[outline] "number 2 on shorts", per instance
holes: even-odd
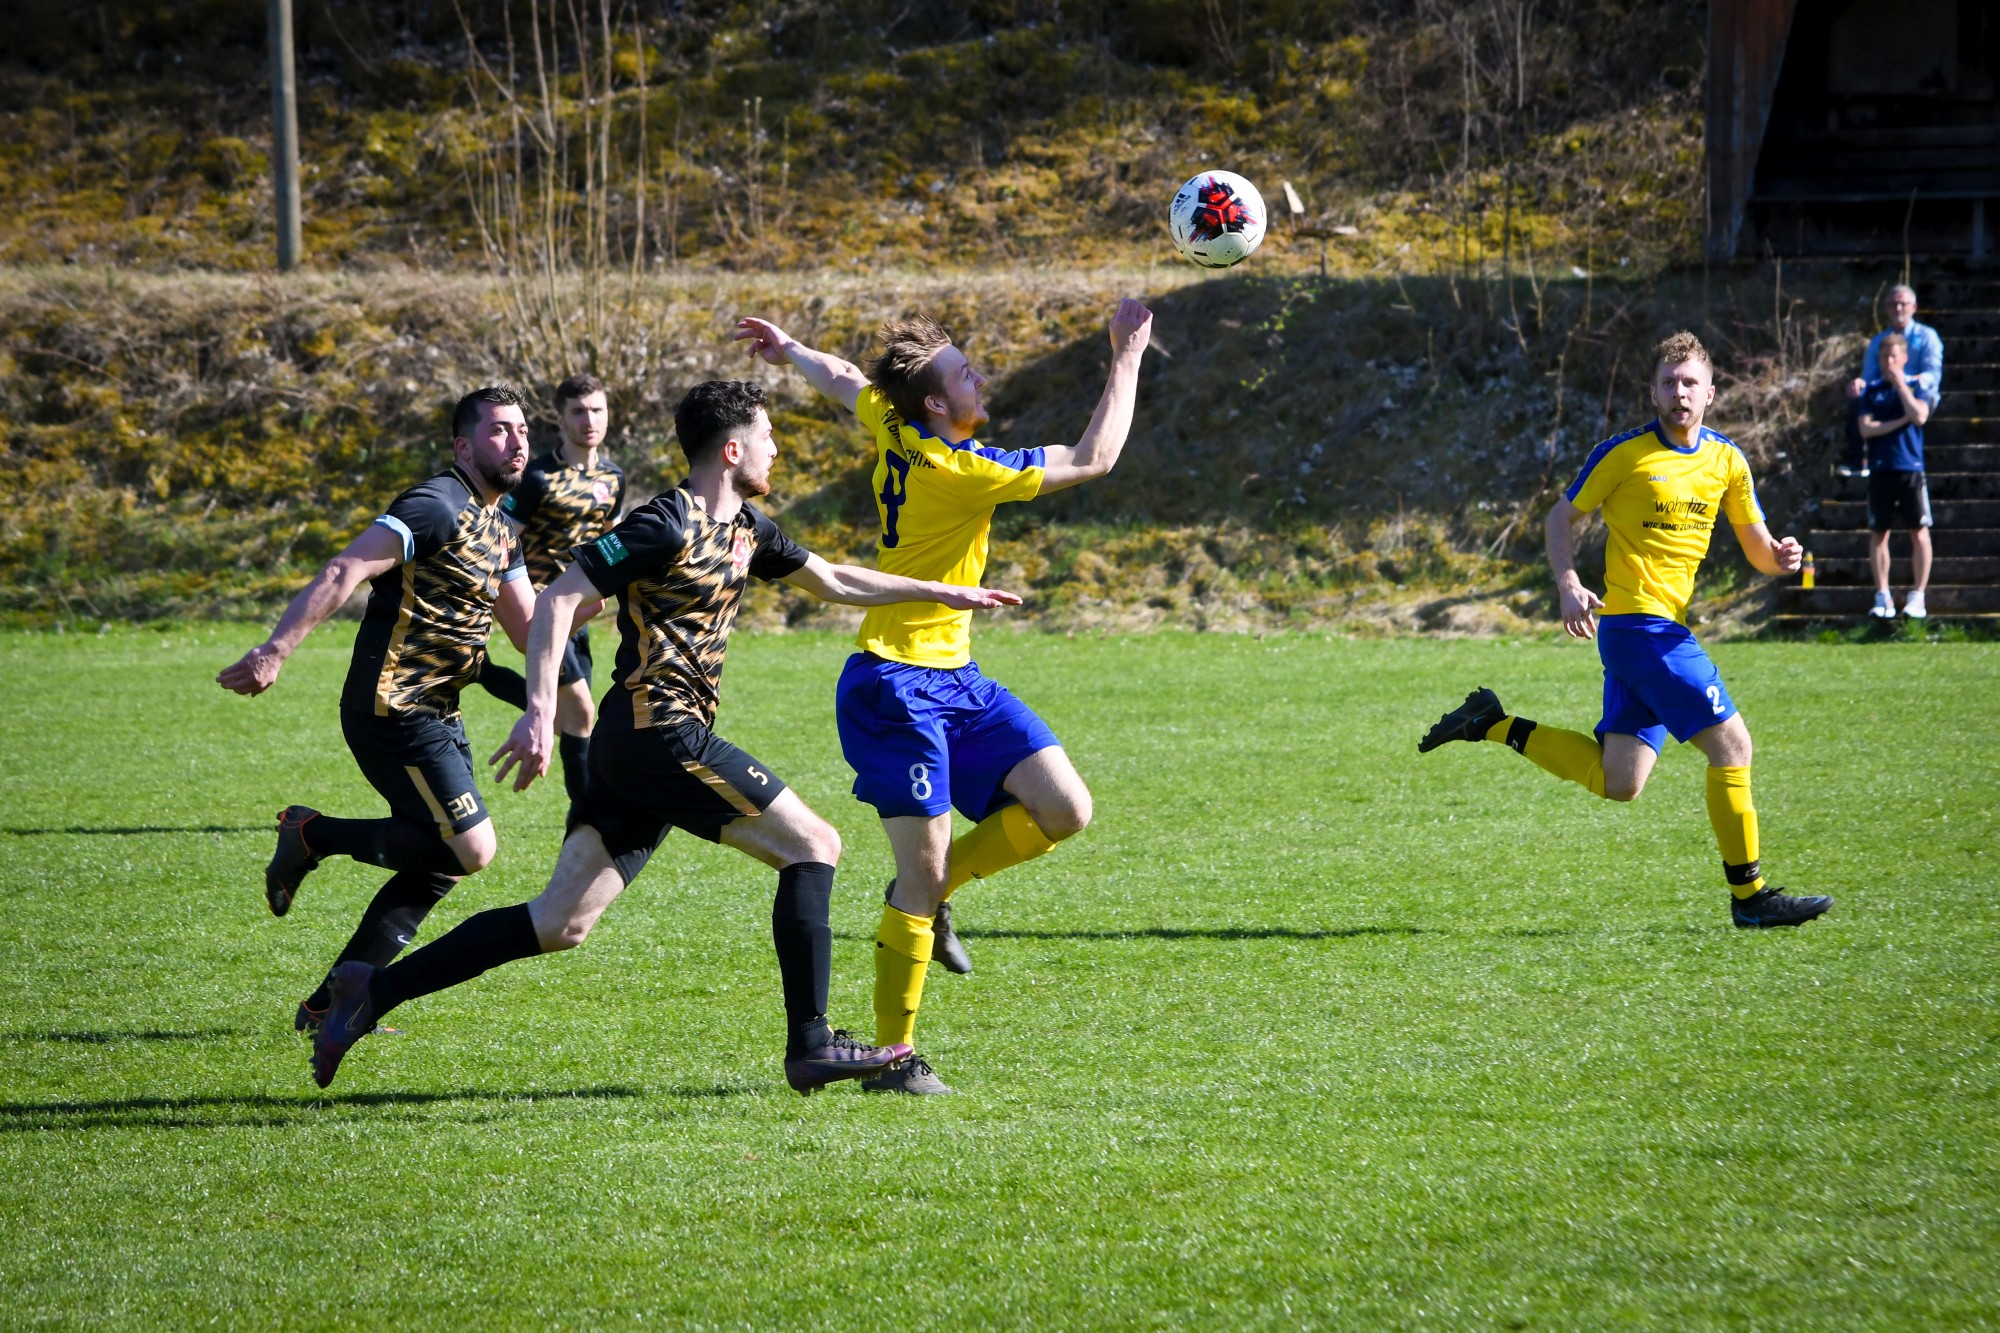
[[[1721,700],[1719,686],[1711,685],[1706,688],[1706,693],[1713,713],[1719,715],[1724,712],[1724,705]]]

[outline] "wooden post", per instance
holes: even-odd
[[[278,261],[279,271],[290,271],[298,265],[302,248],[293,35],[291,0],[267,0],[270,62],[273,100],[272,169],[274,179]]]

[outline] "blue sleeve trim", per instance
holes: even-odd
[[[1564,492],[1565,498],[1573,503],[1592,472],[1612,450],[1623,443],[1647,433],[1652,428],[1650,424],[1612,437],[1595,446],[1572,483]]]
[[[375,523],[386,527],[400,536],[403,549],[403,560],[407,562],[413,558],[414,548],[414,536],[412,530],[401,520],[392,515],[384,514],[376,519]]]
[[[1006,450],[974,444],[961,447],[978,456],[1018,471],[1045,467],[1045,450],[1040,447],[1024,450]]]
[[[503,571],[501,578],[502,584],[528,577],[528,572],[524,566],[514,565]]]

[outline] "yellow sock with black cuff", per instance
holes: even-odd
[[[878,929],[876,956],[875,1010],[877,1022],[876,1045],[911,1042],[934,942],[932,920],[911,915],[886,905]]]
[[[1012,804],[992,813],[952,844],[945,898],[970,879],[983,878],[1046,853],[1057,845],[1039,827],[1023,806]]]
[[[1725,873],[1732,895],[1739,899],[1751,897],[1766,885],[1761,873],[1758,820],[1752,799],[1750,766],[1711,767],[1706,772],[1706,806],[1723,859]]]
[[[1590,735],[1547,726],[1523,718],[1507,717],[1488,730],[1485,739],[1504,743],[1543,769],[1563,779],[1577,783],[1601,798],[1606,792],[1602,746]]]

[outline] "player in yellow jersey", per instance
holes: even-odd
[[[1637,799],[1668,733],[1699,748],[1709,761],[1706,806],[1722,856],[1737,927],[1801,925],[1829,909],[1829,896],[1794,897],[1766,884],[1761,869],[1758,826],[1750,792],[1751,737],[1718,672],[1685,625],[1687,605],[1718,516],[1728,519],[1751,565],[1770,576],[1798,570],[1803,554],[1795,538],[1772,539],[1758,504],[1747,462],[1734,443],[1702,424],[1715,393],[1710,356],[1693,333],[1678,332],[1655,347],[1652,393],[1659,415],[1653,422],[1599,444],[1547,519],[1547,545],[1565,628],[1573,637],[1597,639],[1604,670],[1603,716],[1592,737],[1509,716],[1492,690],[1481,687],[1431,729],[1417,747],[1425,753],[1453,740],[1502,742],[1543,768],[1614,801]],[[1608,533],[1605,599],[1584,588],[1573,567],[1573,524],[1591,510],[1601,508]]]
[[[876,1030],[909,1044],[934,948],[951,967],[948,897],[964,884],[1040,855],[1087,825],[1092,796],[1049,727],[1005,688],[983,676],[970,654],[969,617],[936,603],[870,609],[837,690],[837,717],[844,754],[856,773],[855,795],[878,810],[897,863],[877,937]],[[849,361],[803,346],[770,321],[745,318],[734,336],[771,365],[793,364],[819,393],[855,412],[875,438],[874,490],[881,522],[880,569],[965,587],[978,586],[986,563],[991,515],[1000,503],[1029,500],[1104,475],[1116,464],[1132,424],[1139,367],[1150,336],[1151,313],[1127,298],[1110,319],[1112,363],[1105,389],[1087,428],[1076,445],[1004,450],[981,443],[974,434],[988,418],[981,394],[985,381],[942,327],[921,315],[892,321],[880,332],[884,349],[865,374]],[[871,1092],[950,1093],[919,1053],[862,1085]],[[954,806],[976,825],[954,842],[950,814]],[[955,971],[971,969],[959,949]]]

